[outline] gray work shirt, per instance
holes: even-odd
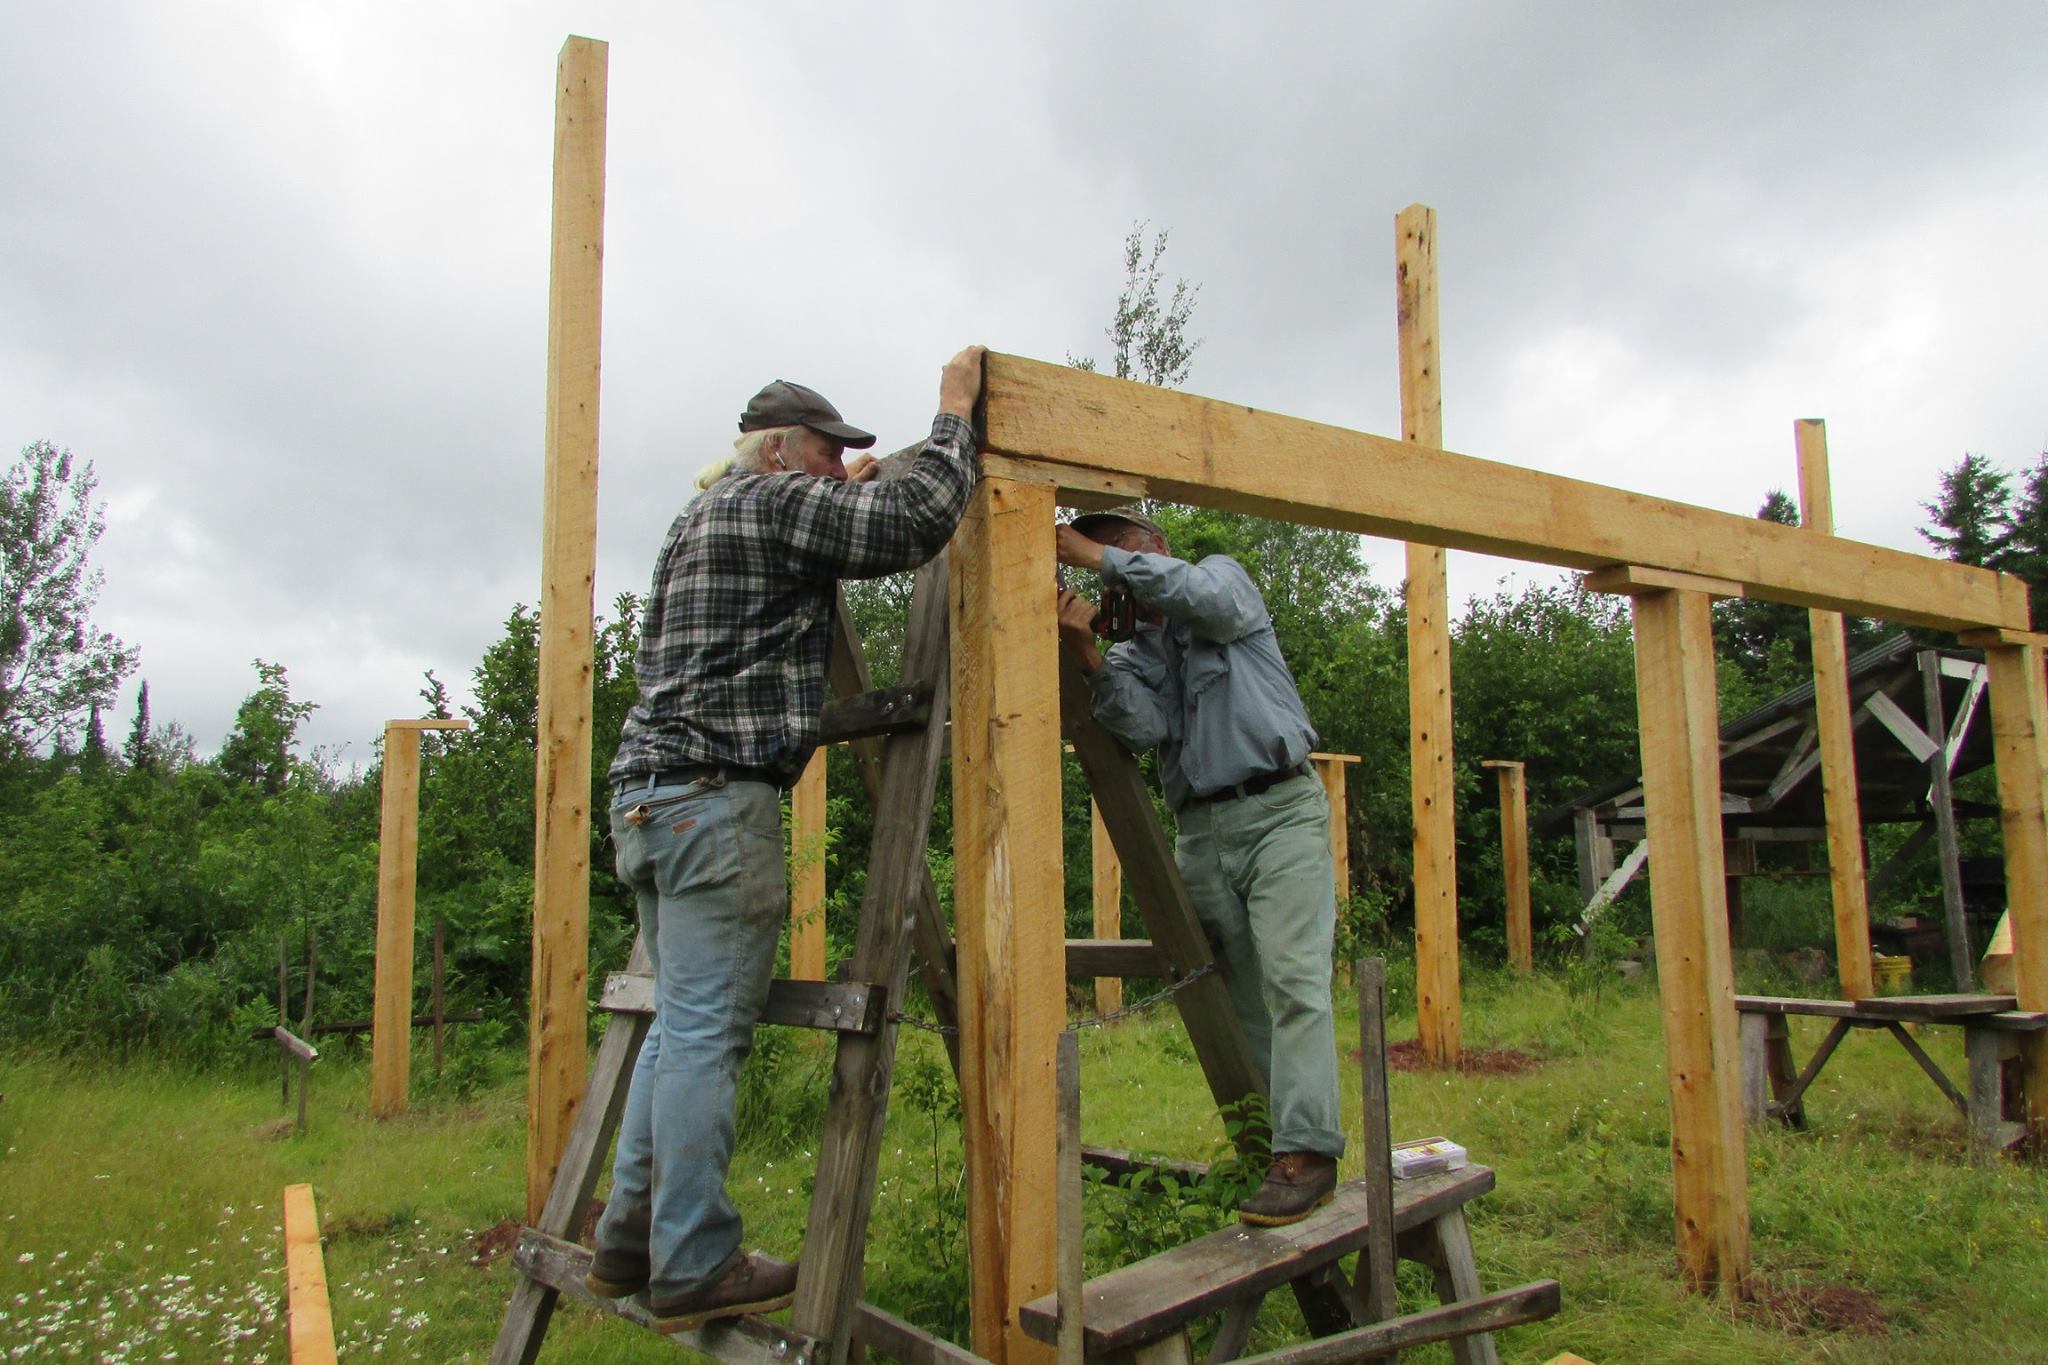
[[[1268,611],[1248,572],[1233,558],[1216,554],[1193,564],[1172,557],[1104,547],[1101,573],[1105,586],[1125,586],[1139,603],[1164,615],[1165,625],[1141,624],[1134,639],[1111,647],[1105,666],[1089,676],[1092,713],[1101,724],[1133,751],[1158,746],[1163,787],[1169,805],[1178,811],[1192,795],[1207,795],[1263,774],[1301,765],[1318,741],[1278,644]]]

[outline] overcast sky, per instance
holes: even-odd
[[[287,665],[296,697],[320,704],[307,734],[344,763],[369,761],[384,719],[416,714],[423,669],[458,689],[515,604],[537,600],[554,60],[572,31],[611,43],[598,601],[640,590],[693,470],[727,446],[744,399],[775,376],[811,384],[894,447],[927,427],[941,362],[969,341],[1050,360],[1101,353],[1133,221],[1171,228],[1167,271],[1201,283],[1192,391],[1398,436],[1392,219],[1412,201],[1438,209],[1445,442],[1452,449],[1748,514],[1772,486],[1796,488],[1792,420],[1827,419],[1839,533],[1910,550],[1939,471],[1970,450],[2016,470],[2048,448],[2048,7],[2038,3],[1613,5],[1412,3],[648,4],[72,3],[16,7],[0,62],[0,415],[7,452],[46,438],[95,463],[109,507],[99,621],[139,649],[157,720],[177,719],[211,752],[264,659]],[[1512,564],[1454,555],[1453,593],[1488,592]],[[1367,542],[1377,580],[1399,582],[1399,546]]]

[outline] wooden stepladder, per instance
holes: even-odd
[[[897,1027],[893,1012],[902,1003],[913,941],[937,1012],[952,1023],[951,973],[925,857],[936,778],[944,747],[948,690],[946,568],[943,555],[917,574],[906,642],[902,687],[874,691],[843,598],[836,615],[830,676],[838,700],[826,709],[824,739],[854,742],[861,775],[876,805],[878,830],[848,982],[775,981],[761,1022],[832,1029],[839,1043],[791,1326],[751,1317],[716,1321],[675,1340],[725,1361],[796,1365],[847,1359],[858,1327],[879,1346],[921,1338],[946,1351],[959,1351],[861,1302],[861,1266],[889,1093]],[[592,1069],[589,1088],[539,1221],[524,1231],[512,1258],[520,1278],[491,1357],[493,1363],[534,1361],[559,1297],[565,1293],[647,1326],[649,1313],[637,1300],[598,1300],[582,1285],[592,1252],[574,1243],[578,1224],[605,1168],[639,1050],[651,1025],[653,992],[646,957],[637,944],[627,970],[606,982],[602,1006],[615,1014]]]

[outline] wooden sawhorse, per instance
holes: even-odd
[[[1805,1127],[1804,1095],[1850,1029],[1884,1029],[1894,1036],[1967,1121],[1971,1160],[1982,1162],[2012,1147],[2028,1135],[2019,1034],[2048,1027],[2048,1013],[2016,1010],[2011,995],[1960,994],[1869,998],[1862,1001],[1736,996],[1742,1039],[1744,1109],[1750,1123],[1776,1118],[1794,1127]],[[1960,1091],[1904,1027],[1906,1023],[1959,1024],[1964,1028],[1969,1092]],[[1834,1019],[1829,1033],[1802,1070],[1795,1068],[1787,1019],[1794,1014]]]

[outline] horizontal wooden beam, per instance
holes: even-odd
[[[448,719],[426,718],[391,720],[386,722],[386,730],[445,731],[468,731],[471,727],[471,722],[466,719]]]
[[[1641,565],[1613,564],[1583,575],[1581,582],[1587,591],[1634,596],[1663,591],[1700,591],[1716,598],[1740,598],[1744,596],[1743,585],[1728,579],[1660,569]]]
[[[1173,974],[1171,966],[1150,940],[1068,939],[1065,946],[1066,972],[1069,979],[1150,977],[1164,979]]]
[[[1977,648],[2030,645],[2039,646],[2048,646],[2048,634],[2021,629],[1992,627],[1957,631],[1958,643],[1966,647]]]
[[[843,1033],[874,1034],[881,1030],[888,992],[865,984],[776,979],[772,980],[759,1023],[832,1030]],[[598,1007],[613,1013],[650,1014],[654,1008],[653,976],[635,972],[621,972],[608,975]]]
[[[1145,496],[1586,570],[1622,563],[1728,580],[1751,596],[1947,629],[1993,626],[2024,629],[2028,622],[2026,585],[2007,575],[1690,505],[1014,356],[990,353],[985,368],[985,474],[1054,485],[1065,499],[1076,493]]]

